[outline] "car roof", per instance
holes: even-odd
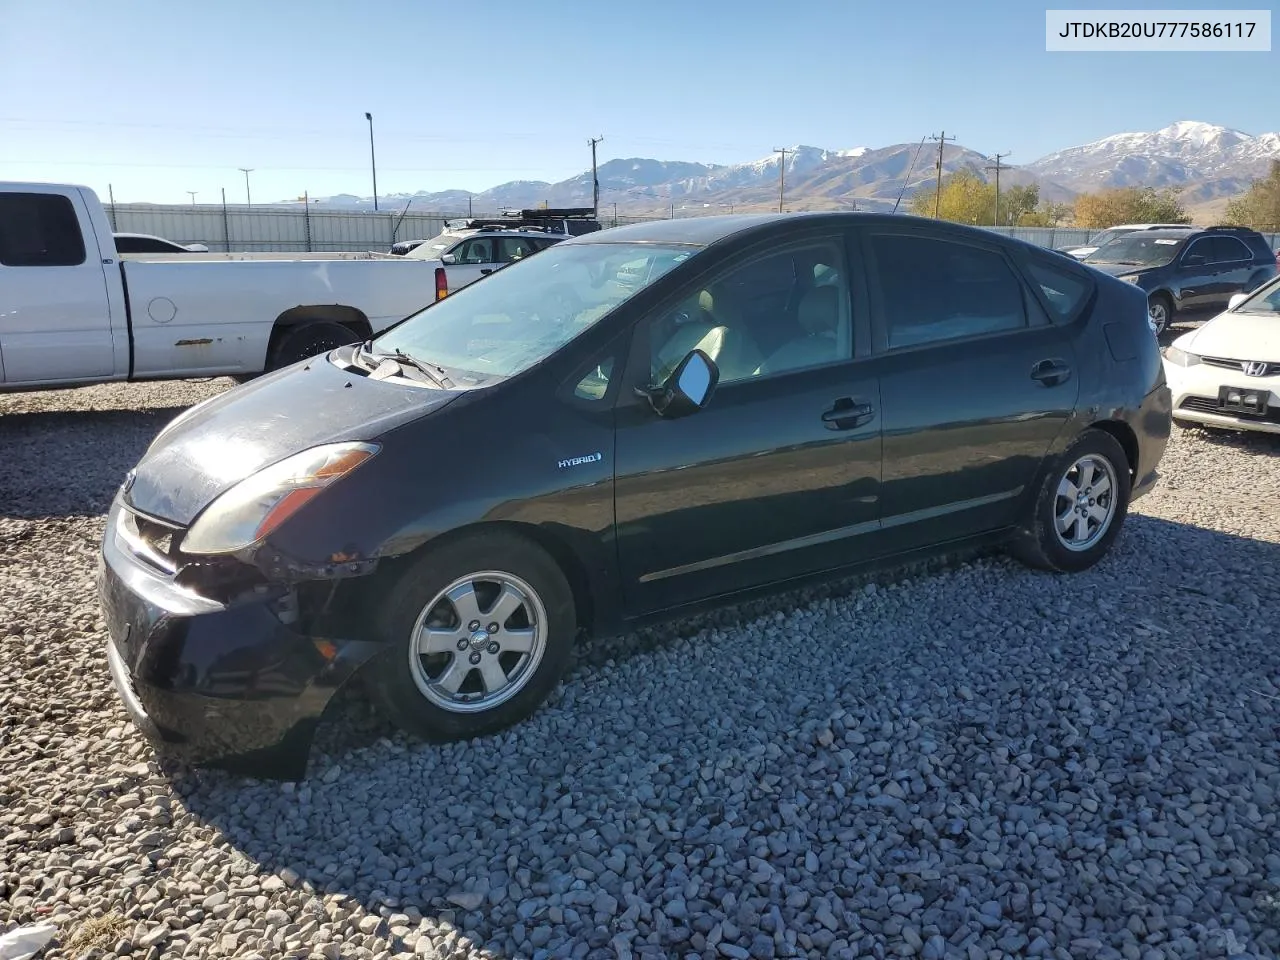
[[[1148,237],[1157,239],[1166,238],[1187,239],[1199,233],[1206,233],[1209,231],[1204,231],[1198,228],[1187,229],[1177,228],[1161,228],[1141,231],[1144,233],[1144,240]]]
[[[978,231],[987,236],[1007,240],[1011,238],[962,224],[909,215],[845,211],[815,211],[806,212],[713,215],[654,220],[611,228],[574,237],[565,243],[670,243],[706,246],[731,237],[768,232],[770,228],[780,223],[803,223],[837,226],[926,223],[959,232]]]

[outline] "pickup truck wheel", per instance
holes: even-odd
[[[430,743],[463,740],[496,732],[530,716],[565,674],[577,627],[572,591],[557,563],[539,547],[523,538],[500,532],[480,532],[427,552],[391,586],[375,620],[375,633],[387,643],[387,651],[369,664],[364,683],[383,714],[401,729]]]
[[[340,346],[360,341],[359,335],[345,325],[329,321],[315,321],[303,323],[290,329],[282,336],[268,361],[267,370],[274,370],[327,352]]]

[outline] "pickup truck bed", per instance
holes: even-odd
[[[370,252],[295,254],[117,254],[106,213],[92,189],[74,185],[0,182],[0,390],[42,389],[110,381],[228,375],[248,377],[344,343],[365,339],[434,301],[437,263]]]

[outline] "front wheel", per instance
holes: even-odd
[[[390,649],[371,665],[367,683],[374,701],[394,724],[431,743],[464,740],[498,731],[532,715],[563,675],[570,657],[576,626],[573,596],[566,579],[553,559],[533,543],[508,533],[474,533],[423,555],[391,588],[376,628]]]
[[[1155,294],[1149,298],[1149,314],[1150,324],[1154,333],[1158,336],[1167,330],[1173,319],[1173,307],[1169,298],[1163,294]]]
[[[1131,491],[1131,479],[1126,453],[1113,436],[1099,429],[1089,429],[1081,434],[1045,475],[1032,506],[1029,522],[1011,547],[1011,552],[1028,566],[1059,572],[1080,572],[1098,563],[1110,549],[1122,526],[1127,513]]]

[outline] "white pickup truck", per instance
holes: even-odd
[[[370,253],[250,255],[203,253],[121,256],[115,248],[110,223],[96,194],[87,187],[61,184],[0,182],[0,391],[44,389],[104,382],[232,375],[244,379],[346,343],[362,341],[443,295],[450,285],[441,261]]]

